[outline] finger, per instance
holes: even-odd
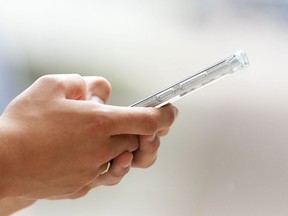
[[[170,105],[165,105],[167,106],[159,108],[127,107],[112,107],[111,105],[110,115],[114,123],[112,127],[110,132],[113,134],[127,134],[150,135],[154,133],[170,126],[174,121],[177,115],[178,111],[174,106]]]
[[[47,199],[51,200],[55,200],[70,199],[77,199],[82,197],[86,195],[91,189],[88,185],[87,185],[83,187],[78,191],[73,193],[60,196],[50,197]]]
[[[120,182],[125,175],[129,172],[133,158],[133,154],[129,152],[125,152],[123,153],[114,159],[110,167],[109,171],[104,174],[100,175],[95,182],[92,183],[88,186],[92,187],[96,187],[100,185],[112,186]]]
[[[87,97],[86,100],[95,101],[93,102],[104,104],[105,103],[100,97],[94,96],[89,96],[91,97]]]
[[[109,171],[104,174],[98,176],[94,181],[80,189],[79,191],[72,194],[66,195],[67,196],[58,197],[58,199],[76,199],[84,196],[92,189],[99,186],[111,186],[119,183],[128,172],[129,172],[133,158],[133,154],[129,152],[124,152],[124,153],[120,155],[114,159],[109,170]]]
[[[84,80],[80,75],[76,74],[70,74],[66,75],[47,75],[43,76],[36,81],[34,85],[43,85],[50,91],[46,91],[48,97],[55,96],[60,96],[69,99],[81,100],[86,98],[86,86]],[[54,90],[53,94],[50,93]]]
[[[107,172],[96,177],[94,181],[88,184],[83,187],[78,191],[74,193],[55,197],[50,197],[49,199],[53,200],[58,199],[76,199],[85,196],[90,190],[94,188],[102,185],[107,186],[111,186],[119,183],[123,178],[129,171],[130,170],[133,158],[133,154],[129,152],[124,152],[113,160],[109,169]],[[103,164],[100,169],[106,169],[107,165],[108,164]]]
[[[158,132],[158,135],[161,137],[165,136],[169,133],[170,129],[171,128],[167,128],[165,129],[164,129]]]
[[[87,94],[86,97],[87,100],[94,100],[98,98],[99,98],[105,103],[107,102],[111,93],[111,85],[109,82],[109,81],[102,77],[96,76],[85,76],[84,79],[86,83]]]
[[[110,160],[111,160],[116,157],[118,157],[121,153],[128,151],[128,152],[132,152],[136,151],[139,147],[139,136],[135,135],[128,135],[123,134],[125,135],[117,135],[113,136],[110,138],[111,140],[109,147],[109,151]],[[119,153],[120,151],[120,154]]]
[[[110,170],[111,162],[110,161],[106,163],[101,166],[100,165],[99,172],[100,174],[104,174],[104,173],[108,172],[109,168]]]
[[[157,153],[160,145],[160,141],[159,137],[156,132],[154,135],[146,136],[140,136],[140,146],[138,150],[134,152],[134,156],[132,164],[133,167],[144,168],[150,167],[156,161],[157,157]]]
[[[124,135],[117,135],[106,138],[109,139],[106,143],[106,144],[102,146],[100,150],[98,148],[97,152],[101,151],[101,160],[103,161],[103,165],[99,167],[99,174],[105,171],[107,166],[107,163],[120,155],[124,152],[132,152],[136,151],[139,147],[139,137],[140,136],[136,135],[122,134]]]
[[[81,100],[85,99],[86,95],[86,86],[84,80],[80,75],[76,74],[68,74],[66,75],[51,75],[52,79],[54,78],[56,83],[57,86],[58,84],[59,89],[62,90],[63,96],[67,99],[72,99]]]

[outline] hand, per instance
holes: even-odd
[[[139,148],[135,151],[133,153],[129,152],[125,152],[117,157],[113,159],[110,169],[106,173],[99,176],[94,181],[87,185],[77,192],[73,194],[67,196],[57,197],[53,199],[64,199],[71,198],[75,199],[83,196],[87,194],[90,190],[94,188],[102,185],[111,186],[119,183],[123,178],[127,174],[131,167],[144,168],[150,167],[155,161],[157,157],[157,152],[160,145],[160,137],[165,136],[169,131],[169,126],[152,135],[139,135]],[[99,103],[106,103],[110,94],[106,93],[111,91],[111,85],[109,90],[103,91],[105,85],[97,78],[93,77],[85,77],[88,88],[87,90],[88,94],[87,100],[92,100]],[[171,107],[174,111],[171,118],[176,118],[178,111],[175,107]],[[150,108],[144,108],[148,113]],[[151,112],[158,111],[153,108]],[[153,125],[153,119],[150,126]],[[109,84],[105,87],[109,88]],[[102,91],[98,90],[102,89]]]
[[[53,199],[74,199],[79,198],[87,194],[90,190],[94,188],[102,185],[111,186],[119,183],[123,178],[127,174],[131,167],[143,168],[147,168],[151,166],[156,160],[157,156],[157,152],[160,145],[160,138],[158,138],[167,134],[169,130],[169,127],[151,135],[143,135],[139,136],[139,148],[135,151],[133,153],[129,152],[125,152],[114,159],[108,172],[98,176],[94,181],[87,185],[86,185],[77,192],[73,194],[67,195],[69,196],[56,197]],[[177,115],[177,111],[169,104],[171,110],[171,106],[174,111],[174,117],[172,114],[171,118],[175,118]],[[164,108],[159,109],[168,109],[168,107]]]
[[[18,198],[8,198],[0,200],[0,215],[3,216],[8,216],[14,213],[31,205],[35,202],[35,200],[31,200]]]
[[[176,110],[170,105],[160,109],[148,108],[135,108],[108,106],[92,100],[88,101],[85,99],[91,98],[95,95],[105,101],[110,92],[110,85],[104,80],[100,78],[94,78],[94,84],[102,85],[97,94],[90,94],[94,91],[90,82],[77,75],[52,75],[42,77],[29,88],[10,103],[0,119],[0,144],[2,148],[0,153],[1,169],[6,171],[1,178],[0,183],[2,197],[9,196],[17,196],[36,199],[68,196],[83,191],[85,187],[114,184],[127,172],[131,163],[141,167],[143,160],[136,159],[144,156],[142,146],[146,141],[137,135],[150,136],[168,128],[172,123],[175,117]],[[101,174],[106,168],[107,162],[112,160],[113,162],[110,171],[102,175]],[[135,152],[134,160],[132,152]]]

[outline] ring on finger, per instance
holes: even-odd
[[[107,166],[105,170],[101,173],[101,175],[107,173],[109,170],[111,165],[110,160],[108,163],[107,161]]]

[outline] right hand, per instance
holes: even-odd
[[[117,158],[120,165],[127,152],[129,156],[123,161],[127,162],[132,160],[130,153],[136,151],[139,146],[139,135],[152,135],[169,127],[175,119],[175,109],[170,105],[160,109],[150,108],[138,108],[110,106],[93,101],[87,101],[88,94],[87,83],[83,78],[77,75],[49,75],[41,78],[9,104],[0,119],[0,142],[1,148],[0,152],[1,168],[6,169],[0,180],[1,197],[18,197],[34,199],[59,197],[77,193],[84,187],[102,178],[101,174],[106,168],[107,162]],[[110,94],[109,83],[101,78],[96,78],[102,83],[101,94]]]

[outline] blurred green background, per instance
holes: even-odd
[[[288,121],[288,75],[287,71],[288,49],[288,0],[148,0],[144,1],[130,0],[109,0],[105,1],[91,0],[52,0],[48,1],[24,0],[0,0],[0,78],[1,110],[17,95],[41,75],[52,73],[78,73],[84,75],[97,75],[106,77],[111,83],[114,89],[109,104],[127,106],[148,95],[210,65],[240,49],[245,50],[250,60],[251,64],[247,70],[226,78],[175,103],[180,111],[180,115],[168,136],[163,139],[157,163],[148,170],[132,170],[120,184],[114,187],[102,187],[90,192],[87,196],[79,200],[49,201],[41,201],[30,208],[16,214],[18,216],[50,215],[91,216],[130,215],[171,216],[178,215],[217,216],[230,215],[237,216],[274,215],[283,216],[288,214],[288,139],[287,135]]]

